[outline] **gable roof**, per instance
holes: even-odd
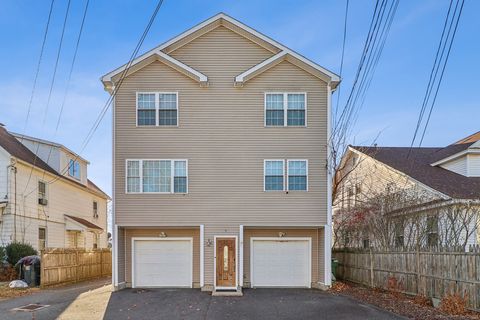
[[[402,173],[435,190],[453,198],[460,199],[480,199],[480,177],[467,177],[448,170],[441,167],[431,165],[435,160],[448,154],[453,154],[457,152],[457,148],[465,148],[464,144],[456,147],[452,145],[445,148],[434,148],[424,147],[418,148],[400,147],[382,147],[350,146],[355,150],[369,156]]]
[[[183,45],[183,40],[188,42],[187,37],[193,34],[201,32],[203,30],[210,31],[212,26],[215,28],[220,25],[228,27],[233,31],[239,33],[247,33],[256,39],[256,42],[264,46],[275,54],[282,53],[289,56],[291,60],[295,60],[297,62],[308,66],[316,71],[315,73],[319,73],[331,83],[334,90],[340,81],[340,77],[334,73],[299,54],[285,46],[255,30],[229,16],[224,13],[220,13],[212,17],[169,40],[133,60],[130,67],[132,67],[151,57],[151,56],[164,54],[169,57],[168,54],[172,49],[170,48],[177,43]],[[113,83],[112,78],[125,70],[129,66],[126,64],[108,73],[101,78],[106,90],[111,90]],[[181,70],[185,68],[178,65]]]
[[[91,181],[87,179],[87,184],[86,186],[81,183],[65,177],[58,172],[45,162],[41,158],[37,156],[29,149],[24,145],[13,135],[9,132],[2,126],[0,126],[0,146],[12,156],[18,159],[34,166],[49,173],[64,179],[73,183],[83,188],[87,189],[96,193],[107,199],[111,199],[108,195],[98,187]]]

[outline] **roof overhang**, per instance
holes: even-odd
[[[245,36],[249,35],[252,40],[275,54],[270,60],[280,54],[288,54],[292,59],[295,58],[298,64],[303,63],[304,66],[310,68],[312,72],[320,74],[325,78],[330,79],[326,82],[330,84],[332,89],[335,89],[340,81],[340,77],[334,73],[306,58],[283,45],[248,26],[223,13],[220,13],[212,17],[169,40],[140,56],[130,63],[129,74],[131,69],[137,70],[152,62],[152,60],[147,60],[156,54],[164,58],[164,62],[168,61],[171,66],[175,65],[175,69],[186,73],[190,76],[194,70],[181,62],[172,58],[168,54],[180,46],[192,40],[201,35],[203,30],[207,32],[221,25],[226,27],[233,31]],[[108,92],[112,92],[115,80],[114,77],[124,71],[129,66],[126,64],[100,78]],[[193,78],[202,84],[207,84],[207,77],[197,71]],[[146,60],[145,64],[136,65]],[[202,75],[204,80],[197,80]],[[178,44],[179,46],[173,45]]]
[[[480,154],[480,149],[477,147],[472,148],[472,145],[470,148],[457,153],[445,158],[431,164],[431,166],[438,166],[449,162],[457,159],[466,155],[471,154]]]
[[[340,77],[296,53],[290,50],[286,51],[282,51],[258,64],[235,77],[235,86],[243,86],[244,83],[262,73],[284,61],[287,61],[297,66],[306,71],[330,84],[332,89],[334,91],[340,82]]]
[[[199,82],[201,86],[206,86],[208,83],[208,77],[200,72],[192,68],[172,57],[166,54],[159,49],[152,52],[147,56],[144,55],[136,59],[129,65],[124,65],[118,68],[102,77],[102,81],[106,90],[111,93],[113,90],[115,83],[123,76],[127,76],[139,70],[149,64],[155,61],[159,61],[187,76],[195,81]],[[126,74],[123,73],[127,70]]]
[[[100,227],[92,223],[85,220],[85,219],[74,217],[75,216],[64,215],[65,217],[65,223],[66,221],[65,229],[68,231],[79,231],[81,232],[88,231],[96,233],[102,233],[103,229]]]

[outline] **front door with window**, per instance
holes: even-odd
[[[235,247],[236,243],[235,238],[217,238],[216,241],[216,287],[228,287],[235,288],[236,284],[236,249]]]

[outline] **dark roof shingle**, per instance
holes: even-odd
[[[472,143],[454,144],[444,148],[435,148],[423,147],[410,149],[409,147],[376,147],[354,146],[351,147],[399,171],[424,184],[450,197],[460,199],[480,199],[480,177],[467,177],[437,166],[431,166],[431,164],[468,148],[473,142]]]

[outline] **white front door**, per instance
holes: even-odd
[[[251,283],[252,287],[311,287],[311,238],[273,238],[251,238]]]
[[[192,238],[132,238],[132,287],[192,287]]]

